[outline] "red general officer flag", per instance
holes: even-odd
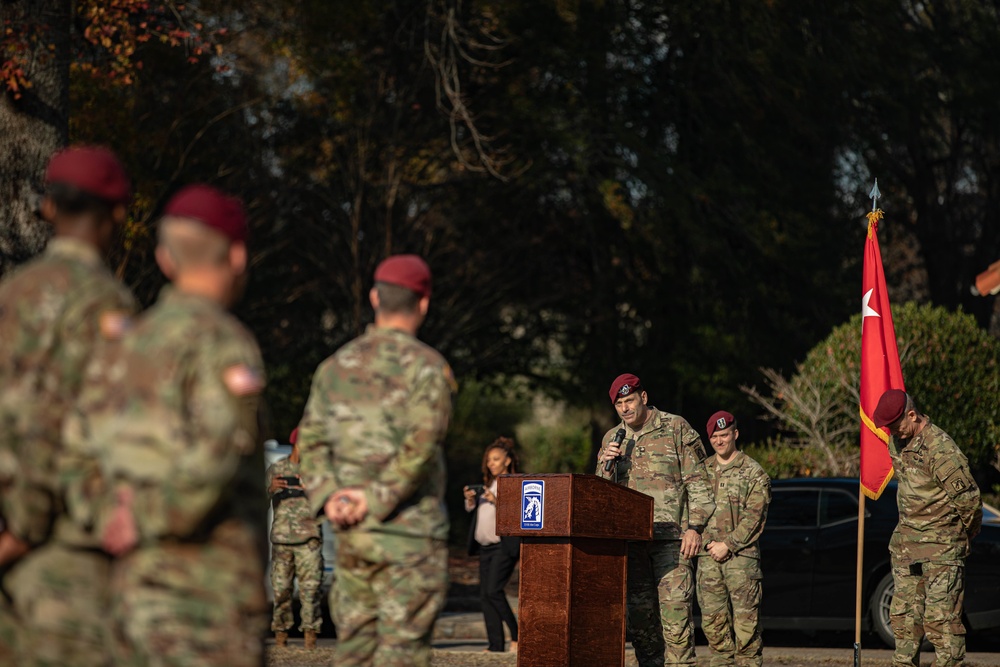
[[[860,442],[860,485],[866,496],[877,500],[894,473],[887,445],[889,436],[887,431],[874,425],[871,416],[882,394],[889,389],[905,390],[899,358],[877,235],[878,222],[882,217],[882,210],[875,210],[868,214],[869,223],[864,256],[862,309],[863,313],[860,388],[861,437]]]

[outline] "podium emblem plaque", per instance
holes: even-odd
[[[542,530],[544,523],[544,480],[522,480],[522,509],[520,526],[522,530]]]

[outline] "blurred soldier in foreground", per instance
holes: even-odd
[[[684,418],[647,406],[648,396],[636,375],[622,374],[612,384],[608,394],[622,422],[604,435],[596,473],[654,498],[653,542],[630,542],[628,556],[628,625],[640,667],[660,667],[664,665],[695,665],[695,658],[692,604],[695,586],[692,560],[701,552],[703,531],[715,506],[704,462],[706,454],[698,434]]]
[[[158,229],[157,263],[174,285],[165,287],[157,303],[138,320],[103,367],[105,372],[81,393],[80,410],[86,416],[88,437],[103,445],[102,469],[112,506],[102,532],[105,549],[121,558],[115,565],[113,595],[117,622],[139,665],[259,667],[262,663],[262,644],[268,610],[264,590],[265,511],[259,487],[264,455],[257,438],[257,405],[264,383],[261,356],[252,335],[225,310],[241,296],[247,267],[246,224],[241,203],[208,186],[194,185],[181,190],[168,203]]]
[[[370,297],[376,321],[363,335],[345,345],[317,368],[299,435],[302,474],[314,512],[322,509],[337,528],[337,571],[330,602],[338,635],[336,663],[339,667],[362,665],[396,667],[429,665],[431,632],[446,595],[448,518],[443,500],[445,471],[442,443],[450,416],[454,379],[441,354],[414,338],[430,307],[431,273],[422,259],[412,254],[388,257],[377,267]]]
[[[266,485],[273,509],[273,519],[270,535],[272,548],[271,579],[274,601],[271,629],[275,634],[277,646],[287,645],[288,633],[294,622],[292,603],[293,583],[298,580],[301,620],[300,630],[304,633],[305,649],[315,648],[317,635],[322,627],[322,616],[320,602],[320,587],[323,575],[322,539],[316,512],[310,510],[299,472],[300,453],[295,429],[289,438],[293,448],[290,456],[275,463],[267,469]]]
[[[967,459],[949,435],[918,410],[912,398],[901,390],[891,389],[882,395],[872,416],[877,428],[887,427],[891,435],[889,449],[898,483],[899,522],[890,540],[890,552],[895,589],[890,612],[890,619],[895,639],[894,665],[916,665],[921,641],[920,618],[927,638],[935,648],[936,667],[952,667],[963,664],[965,656],[965,629],[961,619],[964,594],[964,565],[972,538],[979,533],[982,520],[982,506],[980,492],[970,473]]]
[[[86,462],[63,445],[62,422],[81,388],[87,362],[103,347],[120,337],[135,306],[131,295],[111,274],[103,260],[126,217],[131,185],[116,155],[99,147],[72,147],[55,154],[47,166],[41,212],[56,233],[41,256],[9,275],[0,286],[0,495],[6,525],[0,536],[0,567],[8,565],[30,548],[34,550],[3,579],[23,628],[19,634],[20,665],[47,664],[97,665],[106,663],[107,591],[110,559],[95,549],[99,544],[90,530],[88,488],[83,479],[85,471],[96,468],[96,460]],[[8,643],[7,630],[0,627],[0,644]]]
[[[771,497],[769,477],[757,462],[735,447],[739,434],[734,416],[727,411],[718,411],[707,422],[707,433],[715,453],[707,459],[706,466],[713,489],[716,506],[704,533],[705,546],[697,567],[698,599],[702,614],[702,627],[712,651],[711,667],[738,666],[761,666],[763,645],[759,619],[762,575],[758,540],[763,530]]]

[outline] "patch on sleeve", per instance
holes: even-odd
[[[458,389],[458,384],[455,378],[452,370],[449,364],[446,363],[444,367],[444,374],[445,378],[449,385],[451,389],[452,393],[456,393]]]
[[[955,475],[950,481],[952,488],[955,493],[960,493],[966,490],[970,487],[969,481],[965,479],[964,475]]]
[[[131,315],[125,311],[114,310],[101,313],[99,320],[99,326],[102,336],[108,340],[119,340],[131,326],[132,322]]]
[[[227,368],[223,373],[223,381],[230,393],[236,396],[242,396],[258,394],[264,389],[264,381],[262,375],[256,370],[244,364],[238,364]]]

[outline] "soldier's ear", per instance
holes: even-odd
[[[643,390],[640,395],[641,401],[643,405],[647,405],[648,397],[648,396],[647,392]]]
[[[430,296],[425,296],[420,299],[418,304],[419,312],[422,317],[426,316],[429,310]]]
[[[369,293],[370,304],[375,311],[379,310],[380,303],[379,296],[377,288],[372,287]]]
[[[240,275],[246,272],[248,257],[247,249],[245,244],[241,242],[235,242],[230,246],[229,253],[230,264],[236,275]]]
[[[158,245],[155,250],[155,257],[158,265],[165,276],[172,281],[176,275],[177,270],[177,266],[169,250],[163,245]]]
[[[55,203],[50,196],[43,196],[39,204],[38,211],[42,218],[51,224],[55,219],[57,208]]]
[[[124,204],[119,203],[114,206],[111,211],[111,218],[115,225],[120,226],[124,225],[127,219],[128,207]]]

